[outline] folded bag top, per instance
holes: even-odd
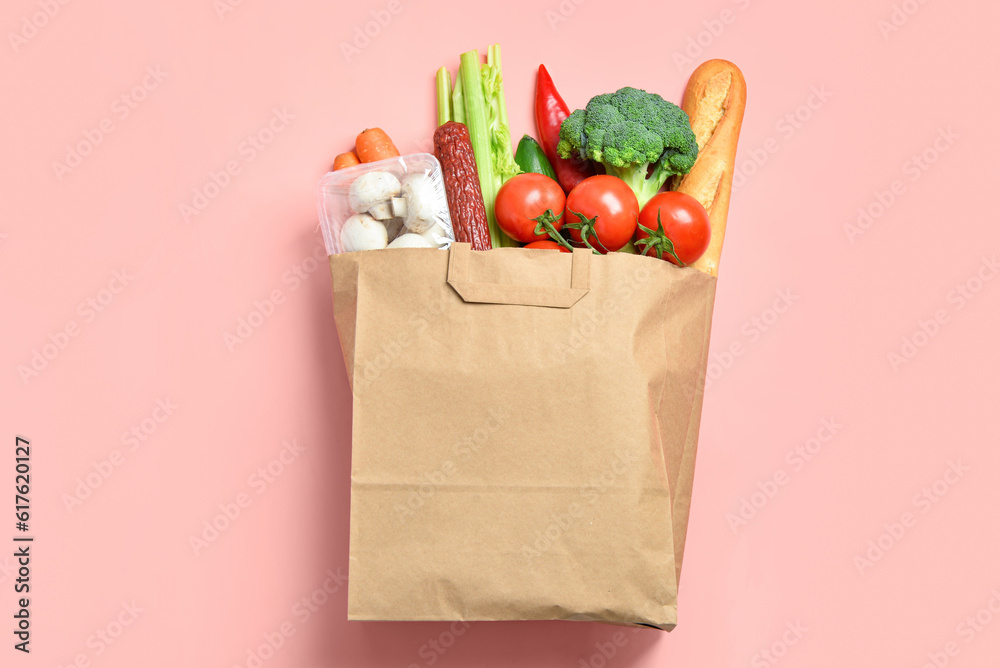
[[[593,253],[587,249],[575,249],[572,255],[571,281],[569,287],[558,287],[546,285],[528,285],[476,282],[469,279],[469,264],[472,253],[470,244],[465,243],[454,243],[450,249],[447,281],[466,303],[484,303],[566,308],[570,308],[588,292],[590,279],[590,259]]]
[[[676,623],[676,583],[680,557],[675,533],[686,528],[688,500],[673,498],[692,473],[715,278],[656,259],[618,253],[598,257],[586,249],[568,253],[503,249],[473,252],[457,242],[447,251],[419,249],[348,253],[331,257],[336,319],[353,394],[351,505],[348,617],[361,620],[470,620],[573,619],[670,628]]]

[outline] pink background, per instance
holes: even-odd
[[[540,2],[469,3],[420,1],[339,3],[232,1],[170,2],[12,0],[4,3],[0,275],[4,316],[0,408],[5,441],[2,545],[10,545],[14,435],[32,441],[32,654],[12,651],[13,548],[0,548],[0,663],[7,665],[239,666],[278,630],[293,631],[263,663],[267,668],[319,666],[859,666],[986,665],[1000,654],[1000,573],[997,407],[999,283],[986,263],[1000,248],[993,194],[998,166],[996,4],[897,1],[897,30],[884,34],[894,1],[822,3],[713,0],[705,3]],[[350,397],[332,313],[328,272],[311,259],[321,243],[312,191],[330,162],[365,126],[382,126],[405,153],[426,148],[434,123],[433,73],[442,63],[455,69],[460,51],[501,43],[513,137],[535,130],[531,112],[535,67],[544,62],[571,108],[625,84],[646,88],[678,101],[690,70],[706,57],[725,57],[742,65],[750,95],[719,288],[695,493],[676,632],[628,631],[610,659],[615,627],[571,622],[474,624],[443,652],[432,649],[446,623],[346,623],[346,587],[327,575],[347,572]],[[232,159],[239,170],[189,222],[180,211]],[[196,553],[190,538],[239,499],[245,503],[235,521]],[[390,20],[349,59],[342,50],[374,13]],[[261,301],[278,297],[246,341],[226,343]],[[66,174],[54,168],[87,133],[102,140]],[[291,116],[259,151],[242,143],[271,123],[276,108]],[[293,439],[301,452],[287,451],[270,482],[257,476]],[[794,453],[818,435],[828,441],[806,461]],[[21,375],[37,351],[51,357],[38,374]],[[163,73],[125,104],[150,67]],[[852,238],[861,206],[874,214]],[[66,506],[81,484],[87,498]],[[792,306],[773,308],[783,290]],[[926,151],[925,171],[911,160]]]

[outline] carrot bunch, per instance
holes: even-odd
[[[355,150],[342,153],[336,156],[331,171],[335,171],[363,163],[367,163],[394,157],[398,157],[400,153],[388,135],[380,128],[367,128],[357,136]]]

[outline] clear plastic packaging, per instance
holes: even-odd
[[[440,164],[431,153],[417,153],[352,167],[328,173],[320,180],[317,191],[317,204],[327,251],[330,255],[357,250],[403,247],[432,247],[445,248],[455,241]]]

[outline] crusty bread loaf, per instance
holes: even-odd
[[[694,197],[705,206],[711,221],[711,237],[708,249],[692,266],[716,277],[725,233],[738,142],[746,101],[746,82],[738,66],[726,60],[714,59],[702,63],[692,74],[683,97],[682,107],[689,116],[699,147],[698,157],[692,170],[675,182],[674,189]]]

